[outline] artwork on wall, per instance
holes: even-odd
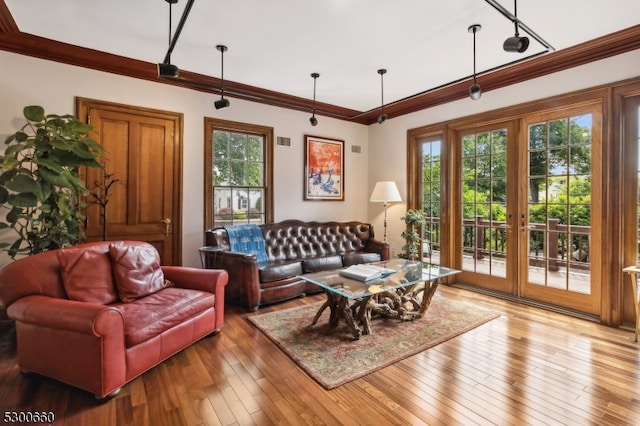
[[[307,135],[305,135],[305,158],[304,171],[305,175],[304,194],[304,200],[339,201],[344,201],[344,141],[340,140]]]

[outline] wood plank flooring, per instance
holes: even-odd
[[[3,411],[53,411],[56,425],[339,425],[640,425],[640,351],[631,331],[605,327],[588,321],[447,286],[439,286],[438,293],[443,297],[464,301],[500,312],[501,317],[435,347],[374,373],[330,391],[324,390],[266,337],[245,319],[246,311],[232,307],[227,307],[225,326],[218,335],[204,339],[128,384],[116,398],[100,405],[87,393],[39,376],[20,374],[16,363],[15,334],[5,329],[0,337],[0,407]],[[266,312],[323,300],[319,294],[261,309]]]

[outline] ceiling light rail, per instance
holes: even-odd
[[[505,17],[518,26],[516,28],[516,34],[518,29],[521,29],[539,43],[545,47],[547,52],[552,52],[556,49],[549,43],[531,29],[524,23],[508,10],[500,4],[495,0],[486,0],[484,1],[490,5]]]
[[[180,20],[172,38],[171,35],[171,16],[172,6],[178,2],[178,0],[165,0],[169,5],[169,46],[165,56],[163,62],[157,64],[157,72],[158,78],[176,78],[179,74],[179,68],[171,63],[171,55],[179,38],[179,37],[190,12],[195,0],[188,0]]]

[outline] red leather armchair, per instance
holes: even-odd
[[[38,373],[91,392],[99,399],[115,395],[123,385],[196,341],[221,329],[224,318],[224,290],[228,280],[226,271],[159,265],[159,256],[152,246],[144,242],[127,241],[118,243],[106,242],[87,243],[67,249],[51,251],[16,260],[0,270],[0,300],[7,308],[7,315],[16,322],[18,363],[23,371]]]

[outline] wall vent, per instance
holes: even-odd
[[[278,136],[277,139],[277,145],[281,146],[285,146],[290,147],[291,145],[291,138],[287,137],[282,137]]]
[[[361,146],[359,145],[352,145],[351,150],[351,152],[356,153],[361,153]]]

